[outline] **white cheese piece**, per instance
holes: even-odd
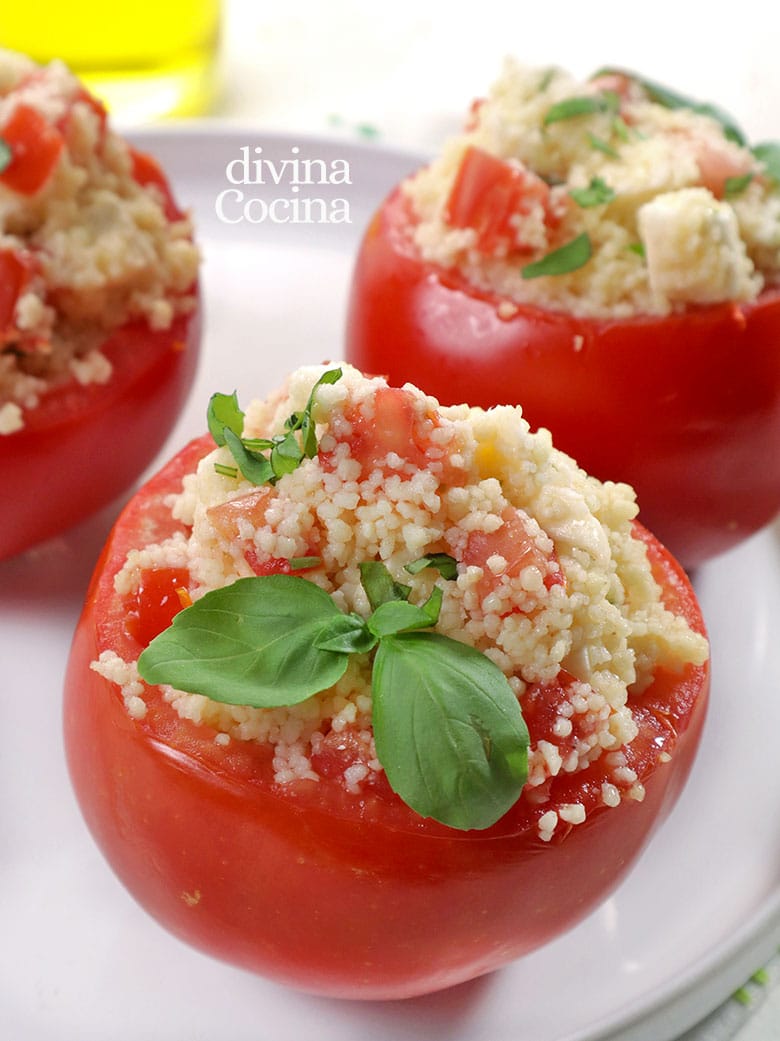
[[[761,281],[747,255],[733,208],[728,203],[717,200],[706,188],[692,187],[659,195],[638,209],[638,228],[644,247],[651,290],[661,306],[682,302],[705,304],[731,300],[752,299],[760,289]]]

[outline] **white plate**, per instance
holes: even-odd
[[[69,642],[92,565],[115,511],[114,507],[67,535],[0,567],[0,688],[4,735],[0,767],[0,1037],[22,1041],[256,1041],[273,1038],[367,1041],[667,1041],[701,1017],[740,984],[780,943],[780,700],[779,694],[780,528],[766,530],[746,545],[702,570],[697,581],[714,645],[714,691],[702,748],[693,775],[673,815],[658,833],[635,870],[610,900],[567,936],[499,973],[449,992],[407,1003],[350,1003],[302,996],[209,959],[174,940],[139,909],[106,867],[83,824],[67,781],[60,738],[60,691]],[[201,429],[210,392],[237,388],[242,399],[267,392],[296,364],[340,357],[346,289],[356,242],[374,206],[396,180],[417,165],[417,157],[372,148],[204,127],[145,136],[142,143],[160,155],[183,201],[195,208],[203,250],[207,317],[205,355],[193,396],[163,456]],[[296,194],[348,199],[352,224],[221,223],[214,208],[219,192],[233,186],[265,202],[295,197],[288,179],[279,185],[230,186],[225,169],[244,145],[273,160],[302,157],[349,161],[352,184],[304,187]]]

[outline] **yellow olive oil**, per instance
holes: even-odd
[[[181,117],[207,113],[215,98],[220,14],[220,0],[136,0],[112,3],[108,0],[26,0],[22,3],[0,5],[0,47],[22,51],[41,63],[58,57],[71,67],[120,120],[141,123],[167,116]]]

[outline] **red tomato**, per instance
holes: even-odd
[[[512,164],[474,147],[469,147],[465,152],[446,205],[445,218],[452,227],[474,229],[477,233],[477,249],[489,254],[502,245],[510,249],[515,247],[516,230],[512,226],[512,215],[528,213],[534,205],[541,205],[545,211],[546,220],[551,224],[556,222],[549,208],[550,190],[544,181],[518,164]]]
[[[647,790],[643,803],[626,799],[612,810],[600,801],[603,765],[554,779],[550,803],[541,808],[524,799],[487,831],[459,832],[417,816],[381,782],[351,796],[334,774],[368,754],[358,732],[328,737],[314,755],[322,769],[319,781],[303,780],[282,786],[274,782],[269,748],[252,742],[216,743],[214,730],[180,718],[155,688],[147,692],[148,711],[142,720],[131,719],[116,687],[90,669],[90,662],[109,647],[130,662],[143,649],[125,627],[123,603],[114,592],[113,579],[130,548],[180,531],[163,502],[213,443],[205,437],[189,445],[133,498],[119,519],[98,564],[74,640],[66,679],[64,721],[68,766],[87,824],[115,872],[144,908],[179,937],[213,955],[259,973],[314,992],[360,998],[399,998],[427,992],[488,972],[556,936],[592,910],[626,872],[658,820],[666,814],[689,772],[703,721],[708,688],[708,669],[689,667],[676,674],[662,672],[635,702],[640,734],[627,750],[627,761]],[[701,632],[702,617],[684,573],[654,538],[638,527],[668,602]],[[579,800],[590,812],[585,824],[559,827],[549,844],[538,838],[537,822],[544,809]],[[544,734],[545,720],[537,705],[530,713],[537,732]],[[670,762],[659,761],[663,750],[672,754]]]
[[[12,250],[0,250],[0,348],[9,336],[14,334],[13,316],[17,300],[28,280],[31,270],[31,264],[26,257]]]
[[[556,445],[598,478],[627,481],[637,489],[642,521],[690,568],[738,543],[767,523],[780,509],[780,453],[770,448],[780,444],[780,289],[767,289],[753,305],[724,304],[694,309],[680,315],[613,321],[581,318],[521,305],[512,318],[499,317],[500,298],[479,292],[454,273],[422,261],[408,240],[409,213],[400,192],[391,194],[366,232],[355,267],[347,326],[347,358],[362,370],[387,375],[392,383],[411,382],[448,404],[464,402],[487,407],[499,403],[520,403],[531,426],[551,429]]]
[[[183,568],[165,567],[143,571],[138,591],[125,603],[126,625],[131,636],[143,646],[147,646],[156,636],[169,626],[178,612],[191,603],[188,591],[190,579],[189,572]]]
[[[20,103],[15,108],[9,119],[0,129],[0,137],[11,150],[11,160],[0,174],[0,182],[13,191],[26,195],[33,195],[41,189],[51,174],[58,160],[64,144],[62,136],[57,128],[51,125],[43,115],[30,105]]]
[[[178,316],[167,330],[152,331],[144,321],[133,321],[115,330],[101,348],[112,365],[112,375],[106,384],[80,385],[74,379],[43,395],[37,407],[24,412],[24,427],[15,433],[0,436],[0,482],[7,491],[0,499],[0,559],[11,556],[74,525],[114,499],[131,484],[153,459],[178,417],[193,380],[199,351],[201,320],[199,305],[190,315]]]

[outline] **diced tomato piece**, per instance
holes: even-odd
[[[611,93],[616,94],[623,102],[629,98],[634,82],[627,74],[619,72],[606,72],[590,80],[589,85],[591,92],[596,93]]]
[[[164,212],[167,220],[172,222],[182,219],[183,213],[174,202],[166,177],[156,159],[147,153],[132,150],[132,178],[143,187],[152,186],[159,190],[160,197],[164,202]]]
[[[725,139],[722,144],[708,140],[694,140],[695,155],[701,181],[704,186],[709,189],[717,199],[724,198],[726,182],[732,178],[739,178],[750,172],[753,167],[750,157],[735,156]]]
[[[125,624],[128,634],[145,647],[161,632],[170,626],[175,615],[190,603],[188,590],[190,579],[188,569],[167,567],[142,571],[141,579],[137,591],[126,601],[127,610]]]
[[[315,748],[311,755],[312,767],[320,777],[328,779],[337,778],[344,778],[345,771],[352,766],[365,766],[369,771],[361,781],[361,785],[368,786],[375,792],[381,789],[386,795],[391,796],[390,786],[384,771],[371,770],[368,766],[369,761],[376,756],[370,744],[355,726],[348,726],[340,731],[330,731]]]
[[[508,562],[502,574],[516,578],[525,568],[534,567],[541,573],[545,589],[564,582],[562,571],[550,571],[550,563],[555,560],[554,553],[549,557],[540,549],[529,532],[529,520],[523,512],[508,506],[502,513],[503,525],[494,532],[474,532],[469,536],[462,560],[463,565],[483,567],[484,573],[477,588],[482,600],[495,589],[502,577],[493,573],[487,565],[488,559],[494,555],[502,557]]]
[[[436,423],[435,416],[420,417],[411,394],[401,388],[379,387],[374,397],[373,414],[370,419],[358,408],[344,416],[351,426],[351,433],[348,439],[352,457],[360,462],[364,474],[375,468],[384,468],[387,455],[393,453],[420,469],[427,469],[432,461],[426,453],[430,446],[428,422]],[[328,458],[326,453],[323,458],[327,466]]]
[[[239,497],[209,508],[206,515],[213,526],[223,538],[232,541],[240,538],[241,521],[247,521],[254,528],[258,528],[264,523],[267,503],[271,495],[271,487],[261,487],[246,495]]]
[[[64,141],[58,129],[50,124],[43,115],[30,105],[22,103],[17,105],[8,121],[0,130],[0,136],[11,151],[11,160],[0,176],[0,183],[20,194],[33,195],[41,189],[51,176],[60,156]]]
[[[98,118],[101,142],[107,128],[108,114],[104,104],[82,86],[69,105],[67,110],[57,123],[57,128],[65,135],[72,116],[73,107],[79,103],[87,105]]]
[[[583,713],[577,712],[570,716],[571,729],[568,735],[555,730],[560,718],[567,718],[566,713],[562,711],[571,700],[571,685],[578,681],[565,670],[561,670],[555,682],[548,684],[529,684],[520,699],[523,716],[529,731],[531,743],[535,746],[541,741],[547,741],[556,745],[564,761],[569,753],[574,750],[578,742],[585,739],[596,730],[598,721],[588,712]]]
[[[543,180],[517,162],[508,162],[472,146],[466,150],[445,207],[445,220],[454,228],[470,228],[477,232],[477,248],[484,253],[493,253],[499,246],[508,244],[518,247],[517,230],[512,223],[513,216],[528,214],[535,205],[544,207],[546,223],[556,223],[550,207],[550,189]]]
[[[14,313],[17,301],[30,277],[32,265],[24,256],[12,250],[1,250],[0,255],[0,345],[14,336]]]

